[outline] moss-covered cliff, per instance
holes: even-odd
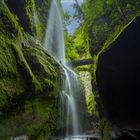
[[[27,1],[33,3],[31,4],[26,1],[13,1],[7,0],[6,3],[4,1],[0,1],[0,140],[6,140],[11,137],[15,137],[23,135],[27,135],[31,140],[41,140],[48,139],[54,133],[57,128],[57,124],[56,120],[58,116],[57,108],[57,104],[59,85],[58,81],[60,73],[60,68],[58,64],[54,60],[54,59],[41,49],[41,47],[34,38],[26,33],[33,34],[33,27],[32,23],[33,11],[34,5],[33,1]],[[21,13],[22,10],[22,15],[17,15]]]
[[[139,91],[140,75],[139,70],[140,72],[140,56],[139,58],[140,44],[139,36],[140,32],[140,16],[137,16],[136,18],[123,28],[119,35],[114,39],[112,43],[104,47],[97,58],[98,62],[96,72],[96,80],[94,80],[94,84],[97,84],[98,88],[98,92],[96,98],[100,115],[101,122],[100,123],[100,127],[102,134],[104,140],[135,140],[140,139],[140,119],[139,102],[140,98]]]
[[[35,8],[35,5],[34,0],[19,0],[21,1],[13,0],[4,0],[12,14],[16,15],[18,17],[19,23],[24,29],[24,31],[29,33],[33,35],[35,32],[35,28],[33,16]]]

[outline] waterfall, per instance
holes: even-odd
[[[50,9],[49,14],[47,26],[45,38],[44,45],[45,49],[58,60],[60,61],[64,61],[65,59],[65,45],[64,40],[63,23],[63,18],[60,10],[60,6],[57,1],[58,0],[52,0]]]
[[[75,135],[79,133],[78,120],[77,105],[76,107],[75,95],[73,95],[77,93],[75,89],[79,87],[75,87],[76,84],[77,86],[77,78],[76,74],[67,67],[63,69],[65,73],[66,77],[65,83],[62,91],[62,94],[67,97],[67,126],[71,123],[72,123],[72,130],[73,135]],[[69,135],[69,127],[67,127],[67,131],[67,135]]]
[[[58,61],[61,62],[65,76],[65,79],[63,76],[62,83],[62,90],[60,93],[60,110],[62,117],[64,114],[66,118],[64,123],[65,123],[66,127],[66,134],[62,134],[69,136],[71,132],[72,136],[73,135],[79,134],[79,128],[77,108],[77,102],[75,97],[78,95],[75,95],[79,92],[78,89],[77,77],[74,71],[71,70],[65,63],[65,47],[64,40],[63,19],[62,17],[60,8],[58,3],[57,0],[52,0],[48,20],[46,32],[44,48]],[[60,121],[64,121],[65,120],[62,120]]]

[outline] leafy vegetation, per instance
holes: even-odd
[[[68,33],[66,33],[66,49],[67,59],[70,60],[75,59],[86,58],[90,57],[90,53],[94,58],[95,62],[97,62],[96,54],[98,54],[100,50],[101,50],[103,46],[108,46],[105,44],[109,44],[119,33],[122,28],[129,22],[139,13],[140,13],[140,3],[138,0],[134,0],[133,2],[130,0],[124,0],[126,1],[118,0],[109,0],[105,1],[99,0],[86,0],[82,5],[82,6],[77,5],[75,6],[76,10],[76,15],[75,13],[74,18],[78,19],[80,21],[80,25],[79,28],[75,31],[73,35],[68,35]],[[65,19],[69,21],[68,19],[70,19],[70,15],[66,14]]]
[[[91,53],[91,55],[97,54],[102,47],[105,42],[109,39],[111,42],[111,39],[115,37],[123,26],[127,24],[130,20],[131,21],[134,16],[140,12],[140,2],[137,0],[133,0],[133,2],[130,0],[124,0],[126,1],[118,0],[108,0],[104,1],[100,0],[85,0],[81,8],[79,8],[83,10],[78,10],[77,14],[74,16],[77,18],[82,19],[83,22],[81,24],[78,30],[76,31],[79,36],[81,36],[81,40],[83,40],[83,43],[86,49],[89,49]]]

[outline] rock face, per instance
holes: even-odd
[[[110,135],[112,139],[123,140],[131,140],[140,139],[140,94],[139,90],[140,84],[140,16],[138,16],[126,27],[116,39],[113,43],[111,43],[109,47],[99,55],[97,70],[96,72],[97,84],[99,92],[101,103],[103,105],[104,115],[111,123],[113,126],[110,130]]]
[[[41,47],[34,38],[27,34],[26,33],[26,29],[23,29],[20,22],[11,11],[3,0],[0,4],[0,138],[1,140],[21,138],[26,137],[32,140],[40,140],[49,139],[58,128],[57,123],[58,118],[59,114],[58,109],[58,99],[60,69],[60,67],[53,58],[41,49]],[[9,0],[8,2],[13,2]]]

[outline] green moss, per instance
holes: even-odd
[[[103,118],[100,120],[99,127],[99,128],[101,132],[103,140],[110,140],[110,132],[112,128],[112,124],[105,118]]]
[[[34,10],[35,7],[34,0],[20,0],[22,1],[12,0],[13,1],[9,0],[4,0],[7,6],[11,12],[12,14],[16,15],[20,25],[21,25],[25,32],[27,32],[32,35],[36,34],[35,33],[35,27],[33,19],[34,12],[35,8]]]
[[[21,36],[21,28],[18,23],[17,21],[17,17],[11,14],[8,8],[5,4],[3,1],[0,5],[0,28],[1,26],[0,31],[1,39],[4,35],[5,36],[7,37],[3,39],[12,39],[16,36]]]
[[[1,45],[0,50],[0,77],[2,77],[8,75],[8,73],[16,73],[16,69],[15,71],[16,67],[16,62],[13,55],[11,54],[10,49],[10,48],[5,47],[9,45],[9,44],[4,42],[4,41],[0,39],[0,47]]]
[[[33,34],[35,30],[34,20],[33,22],[34,19],[33,19],[35,8],[35,4],[34,0],[26,0],[25,4],[25,8],[26,14],[29,19],[29,22],[30,28],[32,32]]]
[[[48,55],[47,53],[40,49],[34,47],[38,47],[35,39],[32,40],[33,37],[29,37],[25,32],[27,32],[24,27],[19,18],[21,16],[14,12],[8,0],[6,4],[4,2],[0,3],[0,139],[5,140],[9,139],[10,137],[14,137],[26,134],[33,140],[40,140],[49,139],[53,134],[58,127],[56,121],[59,115],[57,103],[59,90],[60,87],[59,82],[60,69],[59,65],[55,62],[53,58]],[[27,1],[26,10],[25,14],[28,12],[27,21],[31,18],[34,11],[34,0],[29,1],[31,2]],[[22,1],[13,1],[19,3]],[[23,7],[25,8],[25,4]],[[22,12],[25,10],[21,10]],[[29,22],[32,23],[32,21]]]
[[[6,140],[10,137],[12,136],[13,137],[19,136],[25,134],[29,136],[31,140],[43,140],[50,137],[57,127],[56,118],[57,120],[57,115],[56,106],[53,105],[55,100],[49,100],[46,98],[39,98],[32,101],[26,101],[24,107],[24,114],[20,114],[13,116],[6,116],[5,119],[1,120],[0,121],[0,131],[1,131],[0,135],[0,139]],[[19,127],[20,125],[20,129]]]
[[[12,49],[16,59],[18,66],[18,68],[19,66],[21,70],[22,68],[21,74],[25,74],[27,78],[29,81],[28,81],[32,86],[35,90],[35,92],[36,92],[41,89],[40,84],[35,77],[32,72],[28,64],[25,59],[23,54],[19,46],[15,45],[11,45]]]
[[[120,35],[133,21],[137,16],[140,16],[140,13],[135,16],[132,16],[129,20],[129,21],[126,25],[122,26],[118,26],[118,28],[116,28],[116,31],[110,35],[104,44],[102,49],[99,53],[99,54],[104,51],[106,51],[107,48],[108,50],[110,46],[111,48],[111,44],[116,41],[116,40]]]
[[[1,86],[0,94],[1,98],[0,99],[0,109],[2,109],[6,107],[4,106],[8,107],[7,106],[11,97],[21,94],[23,91],[23,85],[24,87],[23,80],[21,78],[20,74],[18,73],[16,60],[15,57],[12,52],[10,45],[11,44],[7,42],[5,38],[5,40],[0,38],[0,88]]]
[[[30,135],[32,140],[44,140],[45,137],[47,139],[52,136],[57,127],[57,122],[56,124],[58,115],[56,108],[56,106],[52,104],[54,104],[55,103],[51,103],[55,101],[53,100],[48,101],[46,97],[46,100],[42,99],[36,101],[36,109],[37,117],[42,121],[41,125],[36,125],[34,126],[38,128],[31,134],[33,135]],[[46,106],[46,108],[43,107]],[[30,129],[32,127],[31,125]],[[47,100],[48,102],[45,101]],[[33,130],[32,128],[31,130]]]
[[[57,127],[56,123],[57,113],[57,107],[55,102],[57,101],[59,86],[57,79],[59,74],[59,65],[46,53],[42,50],[38,48],[29,47],[25,47],[22,53],[21,46],[18,42],[13,44],[7,39],[0,37],[0,88],[0,131],[1,131],[0,135],[0,139],[6,139],[11,136],[15,137],[24,134],[30,135],[29,136],[34,139],[41,139],[50,137],[54,131]],[[52,127],[52,120],[52,119],[54,124]],[[20,129],[18,128],[20,124]],[[28,44],[29,46],[32,44]]]
[[[11,136],[15,137],[24,134],[26,134],[35,140],[39,139],[47,138],[51,136],[54,131],[57,127],[56,121],[58,116],[56,103],[58,95],[59,85],[57,82],[59,70],[59,65],[50,56],[39,49],[30,47],[24,49],[24,56],[21,50],[20,45],[8,43],[0,40],[1,47],[0,48],[1,57],[0,70],[1,75],[0,80],[0,131],[1,131],[0,135],[0,139],[6,139]],[[20,124],[20,129],[18,128]],[[12,129],[12,131],[9,130]]]
[[[94,114],[95,110],[95,107],[96,103],[94,98],[94,94],[91,92],[87,98],[87,108],[88,106],[87,110],[88,108],[88,113],[91,115],[96,115]]]
[[[59,65],[55,62],[53,58],[52,58],[47,54],[44,53],[43,50],[36,48],[30,48],[32,47],[28,48],[30,47],[23,49],[24,55],[28,63],[31,67],[31,69],[33,73],[35,76],[36,78],[37,76],[38,81],[40,81],[42,88],[43,86],[42,90],[47,90],[48,87],[49,90],[54,89],[59,89],[55,86],[57,86],[56,82],[54,81],[56,81],[58,77],[57,75],[59,71]]]

